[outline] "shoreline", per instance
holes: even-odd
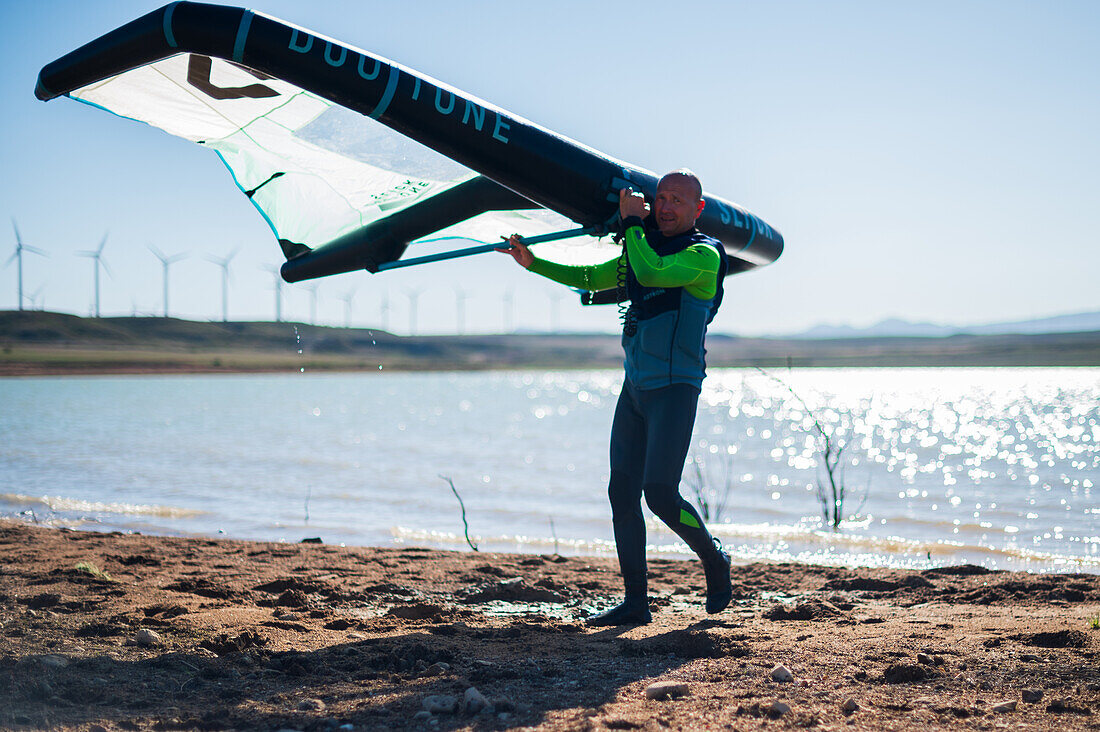
[[[793,564],[752,564],[733,567],[735,601],[729,610],[711,617],[702,611],[701,573],[695,561],[650,560],[653,624],[634,628],[586,629],[580,618],[617,600],[621,586],[614,558],[533,555],[164,537],[42,528],[0,519],[0,545],[7,560],[0,570],[0,653],[8,672],[0,682],[0,726],[19,729],[479,729],[755,729],[799,727],[818,729],[984,729],[1021,726],[1041,730],[1094,729],[1100,726],[1100,628],[1100,575],[989,571],[969,565],[924,570],[849,569]],[[664,680],[687,687],[685,697],[651,700],[646,688]],[[494,709],[474,714],[460,707],[480,694]],[[781,663],[793,673],[792,682],[773,681],[772,670]]]
[[[225,375],[234,376],[283,374],[287,375],[308,374],[453,373],[516,371],[564,371],[621,370],[621,363],[532,363],[472,364],[457,362],[429,363],[386,363],[380,364],[312,362],[305,365],[286,356],[274,356],[258,365],[235,365],[231,359],[215,364],[222,359],[216,354],[191,354],[195,358],[184,362],[150,363],[141,358],[122,363],[85,358],[79,351],[71,352],[73,359],[62,364],[0,358],[0,379],[52,377]],[[1100,364],[1054,363],[1034,363],[1012,364],[957,362],[953,363],[919,362],[855,363],[843,361],[829,364],[794,364],[792,368],[829,370],[840,369],[883,370],[919,369],[985,369],[994,370],[1005,369],[1028,370],[1060,369],[1086,370],[1100,368]],[[787,368],[787,364],[771,360],[757,363],[716,363],[709,366],[710,370],[727,369]],[[248,353],[246,361],[256,362],[258,354]]]
[[[441,370],[620,368],[623,359],[619,335],[608,333],[531,333],[401,336],[377,329],[316,326],[302,323],[249,321],[201,322],[172,318],[130,317],[89,318],[41,311],[0,311],[0,375],[115,373],[251,373],[311,371]],[[714,332],[707,337],[708,364],[715,368],[996,367],[1100,367],[1100,332],[982,335],[960,333],[949,336],[872,336],[816,339],[812,338],[749,337]]]

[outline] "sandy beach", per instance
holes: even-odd
[[[454,552],[409,547],[347,548],[317,543],[286,544],[66,531],[0,521],[0,665],[0,727],[10,729],[109,730],[170,729],[346,730],[389,729],[687,730],[692,729],[1098,729],[1100,719],[1100,576],[993,572],[969,565],[916,572],[835,568],[790,564],[756,564],[734,567],[735,604],[712,617],[703,612],[697,563],[655,559],[650,566],[655,622],[635,628],[587,629],[581,618],[615,601],[620,583],[614,559]]]

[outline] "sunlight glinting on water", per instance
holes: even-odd
[[[0,398],[13,407],[0,415],[0,513],[86,527],[278,540],[323,535],[326,541],[359,544],[413,542],[464,550],[457,503],[445,479],[450,477],[463,499],[472,529],[489,547],[517,551],[614,554],[606,495],[608,434],[622,373],[607,371],[312,375],[0,380]],[[1100,479],[1100,369],[835,369],[764,372],[715,369],[705,383],[682,489],[740,561],[761,560],[920,567],[964,561],[1040,571],[1100,571],[1099,504],[1094,483]],[[837,468],[843,480],[845,520],[835,532],[826,525],[816,487],[823,481],[822,442],[815,420],[843,450]],[[650,520],[650,546],[655,555],[687,557],[687,550],[667,528]]]
[[[1096,501],[1092,491],[1100,462],[1100,381],[1095,370],[965,370],[913,369],[895,370],[779,372],[778,379],[742,371],[712,374],[701,398],[711,419],[696,435],[696,451],[686,476],[703,473],[711,484],[761,482],[774,489],[769,498],[803,505],[817,503],[816,485],[825,476],[820,467],[821,440],[814,427],[815,416],[847,453],[840,464],[849,490],[846,507],[859,500],[869,523],[921,542],[943,541],[944,536],[964,538],[968,554],[992,553],[1015,557],[1057,557],[1071,548],[1071,555],[1097,558],[1097,544],[1090,536],[1064,530],[1063,523],[1085,528]],[[746,458],[745,444],[757,438],[770,440],[773,462],[766,475],[730,475],[730,455]]]
[[[166,506],[100,502],[89,501],[58,496],[28,496],[16,494],[0,494],[0,502],[18,505],[26,505],[32,511],[36,508],[57,512],[102,513],[129,516],[145,516],[169,518],[194,518],[202,516],[204,512],[200,510]]]

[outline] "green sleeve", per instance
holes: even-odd
[[[720,265],[720,255],[712,246],[702,243],[692,245],[677,253],[666,256],[657,255],[648,243],[641,225],[631,225],[626,229],[625,240],[631,266],[639,283],[648,287],[684,287],[687,292],[696,298],[708,300],[714,297],[717,291],[717,275]]]
[[[617,286],[618,280],[617,273],[619,257],[600,264],[579,266],[573,265],[564,265],[535,257],[528,271],[530,271],[567,286],[579,288],[590,291],[609,289]]]

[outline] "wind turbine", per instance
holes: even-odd
[[[96,251],[92,251],[88,250],[76,252],[77,256],[86,256],[94,259],[94,314],[96,318],[100,318],[100,285],[99,270],[101,266],[110,274],[110,269],[102,255],[108,235],[106,233]]]
[[[208,255],[206,257],[208,260],[222,267],[223,271],[222,278],[222,306],[223,322],[227,322],[228,318],[228,293],[229,271],[229,265],[232,260],[240,250],[239,247],[232,251],[229,255],[223,258],[219,258]]]
[[[564,294],[560,289],[553,289],[548,291],[548,296],[551,302],[551,332],[555,333],[559,332],[559,326],[560,304]]]
[[[41,302],[39,304],[39,297],[44,290],[45,284],[38,287],[35,291],[28,296],[30,303],[31,310],[44,310],[45,304],[45,299],[43,295]]]
[[[465,302],[470,295],[460,287],[455,285],[454,289],[456,301],[456,330],[459,335],[464,335],[465,331]]]
[[[162,262],[163,268],[163,285],[164,307],[163,317],[167,318],[169,314],[169,269],[170,265],[186,257],[186,253],[181,253],[169,256],[166,256],[152,245],[147,245],[151,252]]]
[[[417,304],[418,298],[423,289],[406,288],[406,294],[409,300],[409,335],[417,335]]]
[[[356,294],[357,290],[353,288],[345,294],[342,298],[345,304],[345,328],[350,328],[351,324],[352,302]]]
[[[281,275],[279,266],[268,266],[264,268],[273,273],[274,277],[274,285],[273,289],[275,293],[275,318],[276,322],[282,322],[282,290],[284,282]]]
[[[305,287],[310,293],[310,325],[316,325],[316,320],[319,282],[314,281]]]
[[[13,260],[17,260],[18,282],[18,309],[22,312],[24,299],[23,288],[23,263],[22,252],[26,251],[44,256],[49,256],[44,251],[23,244],[21,238],[16,222],[13,217],[12,222],[16,238],[16,248],[14,253],[5,264],[6,268]]]

